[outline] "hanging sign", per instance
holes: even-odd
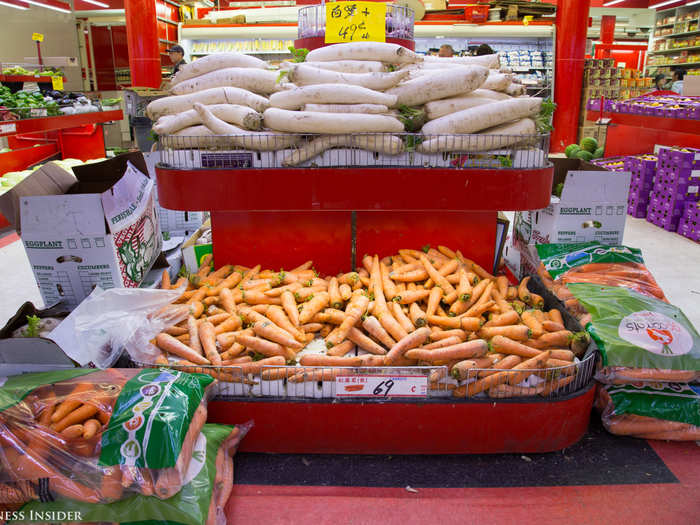
[[[381,2],[350,1],[326,3],[326,20],[325,43],[342,43],[364,41],[385,42],[386,22],[386,4]]]
[[[39,42],[43,42],[44,38],[44,35],[40,33],[33,33],[32,36],[32,40],[35,41]]]

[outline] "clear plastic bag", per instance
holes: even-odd
[[[106,368],[114,364],[124,348],[135,362],[154,362],[161,353],[150,341],[165,328],[186,319],[190,309],[185,305],[175,305],[171,304],[182,294],[182,289],[169,290],[122,288],[104,290],[97,288],[78,307],[71,316],[74,320],[75,334],[82,355],[89,356],[91,361],[99,368]]]
[[[233,486],[233,457],[240,442],[252,426],[252,421],[244,424],[235,426],[207,424],[203,428],[196,441],[184,484],[179,492],[169,499],[163,500],[150,496],[137,495],[113,503],[97,505],[74,501],[39,502],[35,500],[21,509],[27,512],[60,512],[71,511],[80,515],[80,522],[93,524],[106,523],[110,524],[142,522],[162,523],[171,522],[187,525],[226,525],[227,521],[224,512],[224,508],[230,496]]]
[[[148,369],[67,370],[10,377],[0,391],[0,489],[0,505],[14,504],[19,497],[44,501],[55,498],[62,498],[89,503],[107,503],[138,493],[166,499],[177,493],[184,482],[195,442],[207,418],[207,403],[214,381],[210,376],[156,368]]]
[[[700,441],[700,397],[695,389],[686,384],[672,383],[648,383],[646,384],[611,386],[600,385],[596,401],[596,408],[600,409],[603,425],[611,434],[650,439],[682,441]]]

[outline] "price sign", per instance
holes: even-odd
[[[398,397],[415,397],[422,398],[427,396],[427,375],[349,375],[335,377],[335,397],[358,397],[382,399]]]
[[[52,81],[52,86],[53,90],[60,91],[64,90],[63,83],[63,77],[61,76],[53,76],[51,77]]]
[[[33,33],[32,36],[32,40],[35,41],[39,42],[43,42],[44,38],[44,35],[40,33]]]
[[[12,123],[14,124],[0,124],[0,134],[13,133],[17,131],[16,124]]]
[[[529,15],[523,17],[523,25],[528,26],[531,21],[532,21],[534,17]]]
[[[386,22],[386,4],[379,2],[356,1],[326,3],[326,22],[325,43],[342,43],[364,41],[385,42]]]

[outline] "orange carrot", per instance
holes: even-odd
[[[472,378],[476,379],[478,372],[474,369],[479,369],[484,368],[488,369],[493,367],[493,359],[488,356],[484,357],[480,357],[459,361],[453,365],[450,370],[450,375],[455,379],[460,380],[464,380]]]
[[[207,289],[206,287],[202,287],[195,291],[195,293],[187,300],[187,304],[192,304],[196,302],[201,302],[206,296]]]
[[[516,355],[527,358],[531,358],[539,356],[542,352],[536,349],[530,347],[508,338],[500,335],[497,335],[490,340],[491,348],[495,351],[506,354],[512,355]]]
[[[538,321],[536,317],[531,310],[526,310],[528,311],[523,312],[521,316],[522,322],[530,329],[532,338],[537,338],[541,336],[545,331],[542,323]]]
[[[486,312],[496,307],[495,301],[491,300],[485,302],[479,302],[467,310],[463,315],[465,317],[479,317]]]
[[[564,349],[550,349],[550,354],[552,359],[554,359],[572,362],[574,358],[574,354],[572,351]]]
[[[335,357],[342,357],[355,349],[355,344],[349,340],[344,341],[335,345],[327,351],[327,355]]]
[[[68,427],[75,424],[84,422],[89,419],[98,412],[98,407],[88,404],[82,404],[81,406],[75,409],[59,420],[53,423],[52,428],[57,432],[61,432]]]
[[[328,291],[330,300],[330,306],[333,308],[343,308],[343,301],[339,289],[339,285],[338,281],[336,277],[332,277],[329,281],[328,287]]]
[[[198,318],[203,314],[204,310],[204,306],[202,302],[200,301],[196,301],[190,304],[190,313],[193,317]]]
[[[500,295],[504,297],[506,296],[509,284],[508,278],[502,275],[497,277],[496,278],[496,287]]]
[[[427,350],[440,348],[454,345],[463,342],[466,338],[455,335],[442,339],[438,340],[429,344],[419,347]],[[430,338],[432,341],[432,333]]]
[[[237,359],[241,359],[245,358],[246,361],[251,360],[250,356],[244,356],[240,357],[240,354],[245,351],[245,347],[239,343],[234,343],[229,349],[224,352],[220,355],[223,364],[231,364],[226,362],[234,361]]]
[[[228,288],[223,288],[219,294],[221,305],[225,311],[232,315],[236,315],[237,311],[236,304],[230,289]]]
[[[156,345],[162,350],[186,359],[194,363],[202,365],[208,365],[210,362],[191,348],[169,335],[164,333],[161,333],[156,336]]]
[[[220,324],[231,316],[227,312],[217,313],[218,314],[209,315],[205,318],[203,317],[195,321],[199,324],[205,321],[209,322],[215,326]]]
[[[299,323],[305,324],[311,321],[315,314],[323,310],[328,304],[330,299],[328,292],[319,292],[313,296],[310,300],[303,303],[302,308],[299,314]]]
[[[407,335],[400,339],[390,350],[385,357],[386,364],[391,366],[399,360],[409,350],[423,344],[430,334],[430,329],[426,327],[422,327]]]
[[[286,359],[290,359],[294,358],[293,352],[289,352],[282,345],[258,337],[245,335],[238,335],[236,339],[237,341],[248,349],[253,350],[265,356],[270,357],[280,356]]]
[[[406,305],[424,300],[430,295],[430,291],[426,290],[417,290],[413,291],[404,291],[397,295],[395,294],[394,300],[399,302],[401,304]]]
[[[546,333],[539,338],[528,341],[527,344],[539,349],[568,347],[574,336],[573,333],[567,330],[562,330],[564,331],[550,332]]]
[[[474,357],[480,357],[485,355],[488,349],[486,341],[479,339],[471,341],[464,342],[449,346],[432,350],[416,349],[409,350],[405,352],[406,359],[413,359],[434,362],[461,359],[468,359]]]
[[[527,325],[511,325],[509,326],[483,327],[479,330],[479,336],[488,339],[490,339],[498,335],[507,337],[510,339],[518,341],[526,341],[529,337],[531,333]]]
[[[237,314],[233,315],[230,315],[226,320],[215,327],[215,334],[219,334],[238,330],[242,327],[242,322],[241,317]]]
[[[366,311],[370,299],[364,295],[354,295],[346,308],[345,314],[345,318],[339,327],[333,337],[330,336],[326,338],[326,342],[331,345],[340,344],[347,336],[349,330],[357,324]]]
[[[363,328],[373,337],[387,348],[393,347],[396,343],[396,342],[383,327],[376,317],[372,316],[367,316],[362,323]]]
[[[199,354],[203,356],[203,354],[199,336],[199,328],[197,320],[193,316],[189,315],[187,322],[189,335],[189,342],[188,344],[190,348]]]
[[[84,428],[82,424],[75,424],[68,427],[61,431],[62,436],[70,439],[80,437],[84,434]]]
[[[187,328],[175,326],[171,326],[173,327],[165,328],[164,332],[169,334],[170,335],[177,336],[187,334],[188,332]]]
[[[459,267],[459,261],[455,259],[448,261],[444,262],[439,268],[436,267],[438,270],[438,273],[447,279],[448,283],[452,284],[448,278],[448,276],[456,272]],[[434,287],[434,282],[431,277],[425,282],[426,288]],[[454,282],[456,285],[459,281],[458,276],[455,276]],[[437,260],[435,264],[439,264]]]
[[[404,312],[401,306],[396,302],[391,302],[390,306],[393,316],[406,332],[409,333],[413,332],[416,328],[408,317]]]
[[[473,288],[471,283],[469,280],[469,275],[463,267],[458,270],[459,283],[457,288],[458,298],[460,302],[466,302],[470,300],[473,292]]]
[[[380,266],[380,275],[382,282],[382,286],[384,290],[385,296],[387,299],[392,300],[396,296],[397,292],[396,287],[392,280],[390,279],[389,274],[390,272],[388,268],[385,264],[381,263]]]
[[[425,326],[427,322],[426,315],[417,303],[412,303],[409,306],[409,317],[412,322],[416,327],[420,327]]]
[[[304,345],[298,341],[288,332],[274,323],[268,318],[249,308],[241,308],[241,313],[248,321],[252,323],[252,327],[256,335],[277,343],[283,346],[297,350],[302,349]]]
[[[435,284],[441,288],[445,294],[444,301],[449,304],[453,303],[457,298],[457,293],[453,286],[445,279],[445,277],[438,272],[425,255],[421,255],[420,260],[430,277],[435,283]]]
[[[337,325],[341,325],[345,319],[346,315],[344,311],[331,308],[326,308],[326,309],[318,313],[313,317],[312,322],[327,323]]]
[[[542,326],[546,331],[551,332],[563,331],[567,329],[565,327],[564,325],[557,322],[551,321],[545,320],[547,321],[542,322]]]
[[[344,283],[339,285],[339,291],[342,301],[347,301],[351,298],[352,292],[352,291],[351,287],[347,284]]]
[[[88,419],[84,424],[83,438],[88,439],[92,438],[100,430],[102,425],[100,421],[96,419]]]
[[[317,323],[313,322],[315,323],[308,323],[300,327],[303,332],[306,333],[314,333],[319,331],[324,327],[323,323]]]
[[[261,380],[278,380],[292,377],[300,372],[297,367],[284,367],[282,368],[272,368],[263,370],[261,374]]]
[[[349,340],[357,345],[357,347],[374,355],[382,356],[386,354],[387,351],[367,336],[360,330],[354,327],[349,331],[347,336]]]
[[[561,325],[565,325],[562,315],[559,310],[555,309],[551,309],[548,313],[550,320]]]
[[[506,326],[516,324],[520,321],[519,315],[514,310],[510,310],[506,312],[499,315],[493,315],[484,325],[484,327],[501,326]]]
[[[443,246],[438,246],[437,248],[439,252],[449,259],[455,259],[457,254],[447,247]]]
[[[495,362],[496,363],[489,368],[500,370],[509,369],[521,363],[523,359],[519,356],[515,355],[509,355]],[[486,377],[497,372],[494,371],[484,371],[479,373],[479,377]]]
[[[169,270],[167,268],[162,272],[161,284],[160,288],[163,289],[170,289],[171,287],[171,282]]]
[[[507,292],[505,296],[506,301],[511,301],[515,300],[518,296],[518,288],[514,286],[509,286]]]
[[[408,333],[391,314],[385,305],[385,309],[379,312],[374,312],[379,322],[391,336],[391,337],[397,341],[408,335]]]
[[[175,283],[171,284],[170,290],[171,289],[177,289],[187,284],[188,280],[184,277],[180,277]]]
[[[426,312],[426,317],[434,316],[444,293],[442,289],[438,287],[435,287],[430,290]]]
[[[480,318],[468,317],[456,317],[428,316],[428,323],[439,326],[443,328],[447,328],[454,329],[458,328],[467,331],[478,331],[483,322]]]
[[[544,299],[539,295],[534,293],[530,293],[530,303],[534,308],[538,309],[542,309],[544,306]]]
[[[531,299],[529,289],[528,291],[527,285],[530,279],[529,275],[522,280],[518,286],[518,298],[525,303],[529,303]]]
[[[441,330],[435,326],[430,335],[430,341],[435,342],[447,338],[454,336],[458,337],[463,341],[467,340],[467,335],[465,331],[461,329]]]
[[[556,381],[550,383],[546,385],[541,393],[542,396],[546,396],[568,385],[574,380],[576,376],[570,375],[571,376],[563,377]]]
[[[523,370],[525,371],[509,375],[507,382],[512,385],[517,385],[534,373],[532,369],[543,368],[550,355],[550,351],[545,351],[539,355],[529,359],[513,367],[513,370]]]
[[[213,254],[206,254],[200,261],[200,266],[197,275],[201,277],[205,277],[211,272],[211,268],[213,260]]]
[[[212,365],[219,366],[221,365],[221,359],[216,347],[216,337],[215,328],[210,322],[204,322],[199,327],[199,336],[202,348],[205,356]]]
[[[459,387],[453,391],[453,396],[458,397],[473,396],[492,387],[506,382],[509,372],[497,372],[489,376]]]
[[[358,357],[336,357],[319,354],[307,354],[302,356],[298,363],[302,366],[328,366],[351,367],[360,366],[362,362]]]
[[[429,277],[427,272],[422,268],[414,268],[410,270],[401,272],[402,271],[395,271],[390,273],[389,276],[391,279],[397,282],[406,283],[424,281]]]
[[[278,326],[293,336],[297,341],[302,342],[304,339],[304,335],[301,330],[292,324],[282,307],[273,305],[274,306],[268,306],[264,315]]]

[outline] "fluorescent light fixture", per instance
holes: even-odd
[[[693,6],[692,5],[700,4],[700,0],[695,0],[695,1],[688,3],[683,7]]]
[[[35,0],[22,0],[30,4],[64,13],[71,13],[68,5],[61,2],[55,2],[55,4],[65,5],[65,8],[60,6],[47,3],[43,3]]]
[[[613,0],[611,1],[605,2],[603,5],[603,7],[610,7],[623,2],[627,0]]]
[[[657,9],[664,6],[676,3],[678,3],[683,0],[667,0],[663,2],[662,2],[652,5],[649,6],[649,9]]]
[[[95,0],[80,0],[80,1],[91,4],[101,7],[105,8],[109,8],[110,7],[108,4]]]
[[[20,2],[15,3],[10,0],[6,1],[2,1],[0,0],[0,5],[3,6],[12,8],[20,10],[26,10],[30,7],[27,6],[29,5],[23,4]]]

